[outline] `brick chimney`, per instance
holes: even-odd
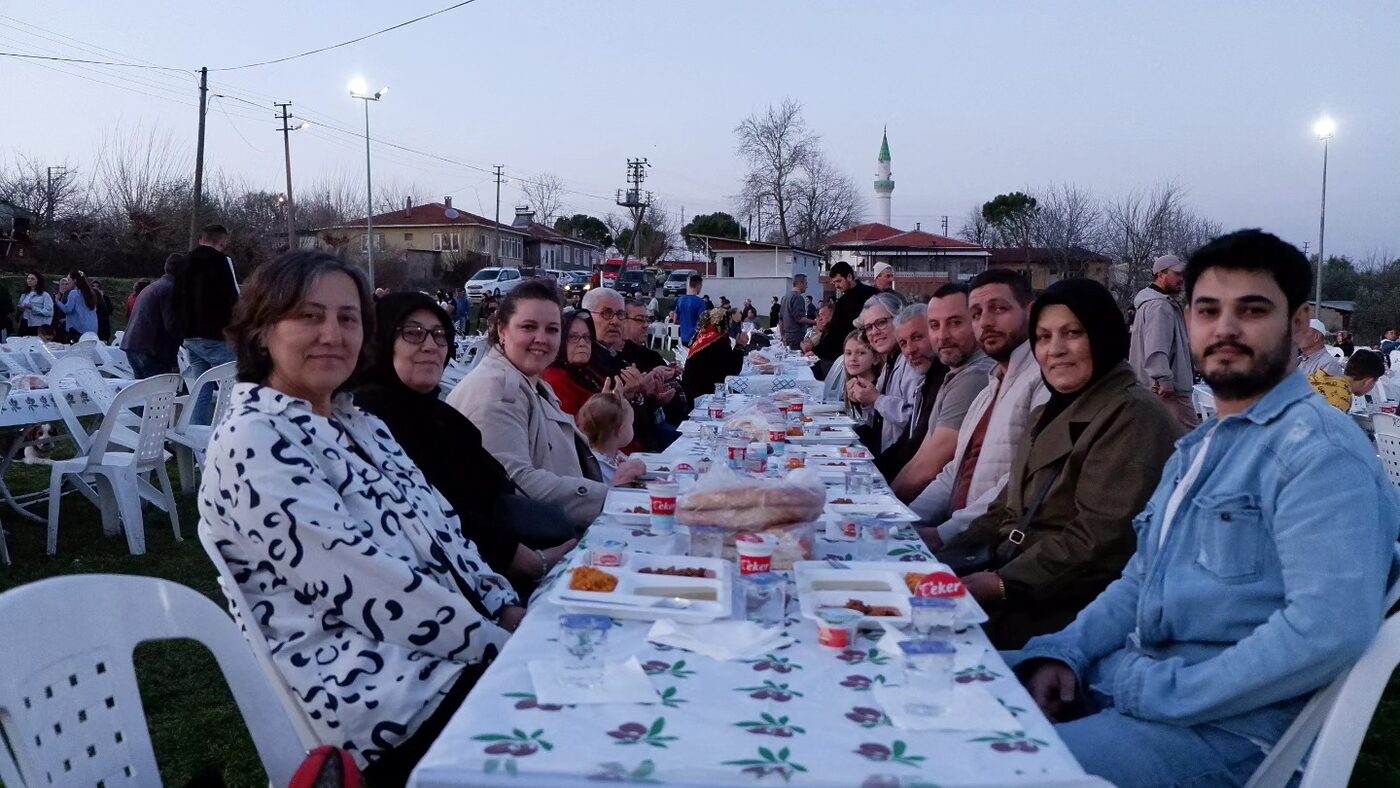
[[[445,208],[450,209],[452,208],[452,198],[450,195],[444,197],[444,202]]]

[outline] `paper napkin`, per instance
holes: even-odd
[[[633,656],[624,662],[605,664],[602,681],[593,687],[583,687],[563,681],[561,668],[557,660],[536,660],[528,662],[528,668],[534,687],[537,702],[541,704],[567,705],[572,704],[655,703],[659,697],[637,658]]]

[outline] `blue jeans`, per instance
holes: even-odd
[[[159,374],[169,373],[178,371],[176,364],[168,364],[158,359],[150,353],[134,350],[127,350],[126,355],[133,372],[135,378],[139,380]]]
[[[186,339],[183,344],[189,355],[189,372],[196,378],[211,368],[235,360],[234,350],[224,341],[209,339]],[[211,424],[213,415],[213,404],[215,393],[213,387],[207,386],[197,393],[191,424]]]
[[[1124,715],[1111,708],[1084,718],[1056,726],[1056,732],[1088,773],[1101,777],[1122,788],[1205,788],[1217,786],[1243,786],[1265,757],[1262,748],[1248,740],[1207,725],[1185,726],[1147,721]]]

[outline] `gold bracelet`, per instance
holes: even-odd
[[[1004,581],[999,574],[994,573],[998,579],[999,597],[1000,601],[1006,601],[1007,597],[1006,586]]]

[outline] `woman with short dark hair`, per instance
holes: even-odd
[[[273,661],[301,704],[321,741],[338,745],[357,759],[371,785],[400,785],[515,628],[525,612],[507,581],[491,571],[462,532],[457,517],[378,419],[356,408],[343,391],[366,358],[365,340],[375,322],[369,290],[359,268],[322,252],[295,252],[259,267],[245,284],[227,333],[237,357],[237,379],[228,416],[214,429],[199,497],[201,528],[213,537],[251,609],[242,611],[244,622],[260,627],[270,643]]]

